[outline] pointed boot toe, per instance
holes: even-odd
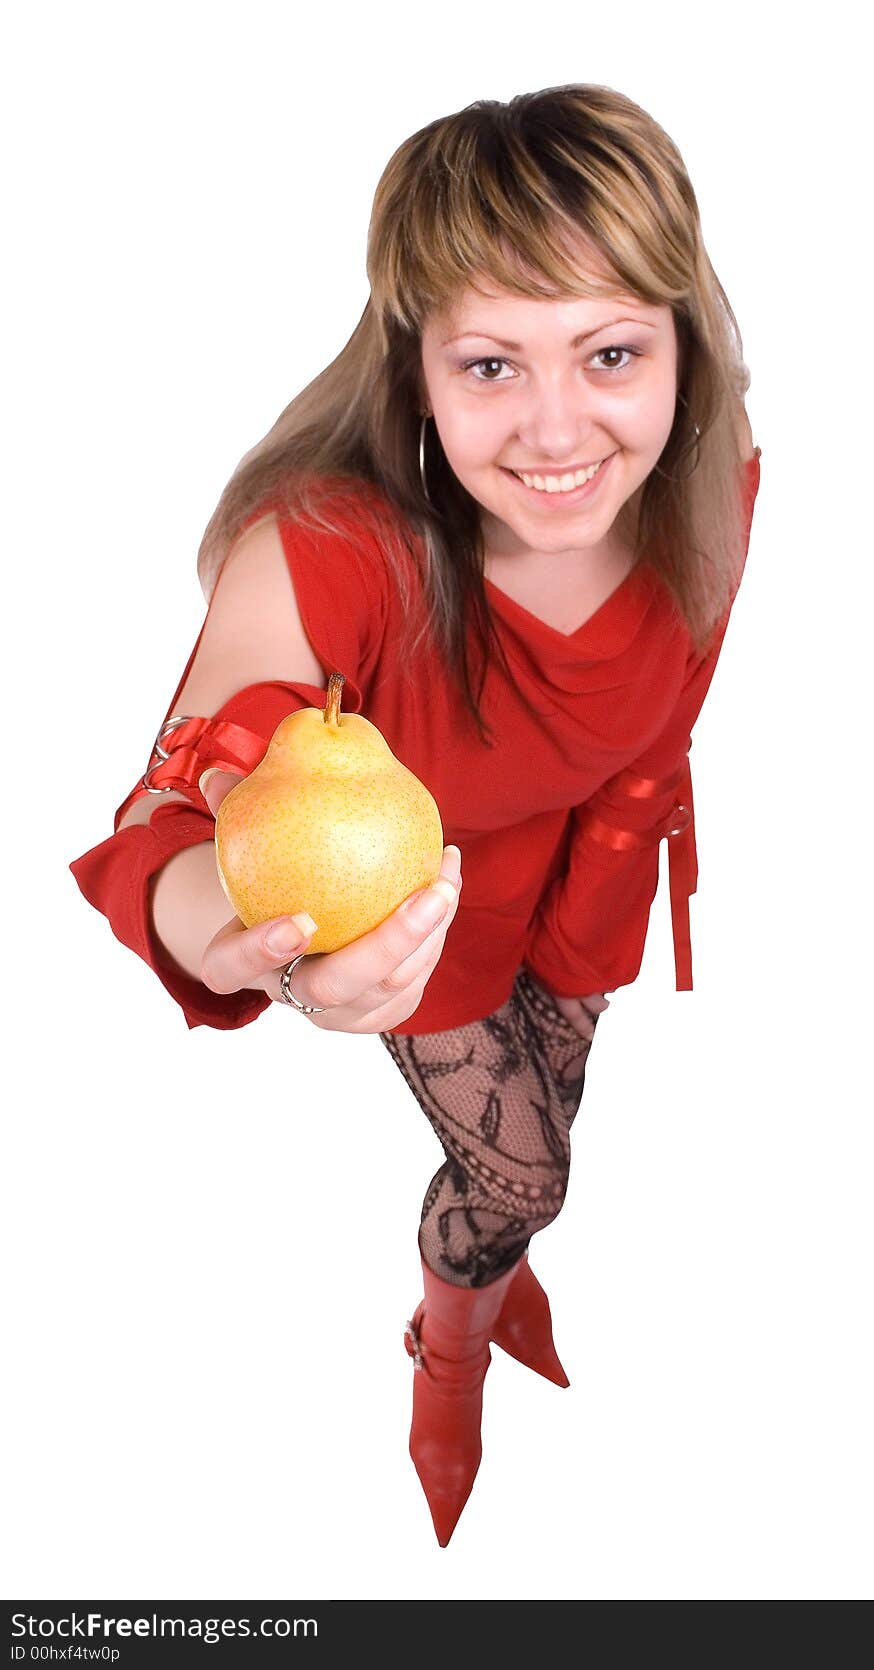
[[[488,1287],[473,1289],[453,1286],[435,1275],[422,1261],[426,1294],[407,1326],[404,1338],[407,1351],[414,1361],[413,1410],[409,1451],[428,1503],[439,1546],[446,1547],[474,1486],[482,1455],[481,1428],[484,1379],[491,1360],[489,1336],[517,1265]]]
[[[438,1543],[442,1547],[447,1546],[471,1493],[481,1461],[481,1447],[475,1456],[451,1450],[427,1440],[415,1442],[411,1436],[410,1453],[427,1501]]]
[[[526,1252],[520,1261],[491,1334],[492,1342],[523,1364],[561,1388],[569,1388],[570,1382],[556,1351],[552,1331],[551,1313],[547,1296],[530,1267]]]

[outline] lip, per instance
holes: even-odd
[[[526,486],[512,470],[501,467],[503,471],[529,499],[534,499],[545,507],[562,508],[574,506],[595,493],[608,472],[609,466],[616,454],[607,456],[591,479],[581,487],[577,487],[566,492],[557,492],[549,493],[544,490]],[[568,473],[549,471],[556,474]]]
[[[603,455],[602,459],[579,462],[561,466],[550,465],[524,466],[511,467],[522,473],[530,475],[538,474],[542,476],[551,475],[559,477],[568,473],[576,473],[581,470],[590,468],[593,463],[602,463],[607,455]]]

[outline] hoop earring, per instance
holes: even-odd
[[[419,468],[423,493],[428,503],[432,503],[428,490],[425,471],[424,447],[425,441],[425,428],[429,414],[427,413],[422,416],[420,427],[419,448]]]
[[[691,469],[683,476],[672,476],[661,470],[657,464],[652,467],[666,480],[670,482],[682,482],[690,478],[697,468],[700,460],[700,428],[695,422],[693,426],[694,432],[695,460]],[[681,459],[685,452],[689,451],[688,443],[681,451],[680,455]],[[679,398],[685,406],[687,404],[683,396],[678,394]]]

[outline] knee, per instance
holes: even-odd
[[[569,1166],[562,1164],[547,1167],[538,1167],[536,1176],[527,1175],[508,1178],[501,1191],[500,1203],[496,1198],[494,1204],[506,1212],[509,1207],[515,1217],[543,1228],[557,1218],[566,1200],[569,1177]]]
[[[557,1158],[549,1165],[541,1159],[534,1167],[514,1162],[508,1168],[499,1170],[492,1159],[467,1153],[462,1164],[459,1158],[450,1157],[434,1176],[425,1197],[422,1213],[423,1219],[436,1207],[444,1210],[450,1203],[461,1210],[492,1214],[496,1223],[517,1222],[542,1228],[556,1219],[564,1204],[569,1180],[569,1161]]]
[[[569,1179],[569,1167],[556,1168],[550,1174],[548,1185],[544,1190],[543,1203],[543,1209],[540,1215],[545,1223],[552,1222],[557,1218],[563,1207],[566,1199]]]

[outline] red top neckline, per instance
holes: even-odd
[[[495,584],[488,576],[483,576],[485,585],[500,603],[512,614],[522,617],[528,629],[534,633],[538,632],[548,640],[559,640],[559,645],[575,644],[588,632],[599,635],[608,624],[621,616],[630,608],[640,592],[650,595],[652,573],[644,559],[639,559],[608,596],[589,617],[571,632],[566,633],[544,621]]]
[[[501,617],[528,640],[536,642],[540,661],[545,670],[552,666],[556,669],[579,662],[580,657],[600,659],[616,656],[627,649],[641,626],[654,595],[662,586],[662,582],[644,555],[587,620],[570,633],[564,633],[540,619],[484,575],[484,583]],[[743,461],[742,467],[754,483],[758,483],[761,449],[756,447],[753,456]]]

